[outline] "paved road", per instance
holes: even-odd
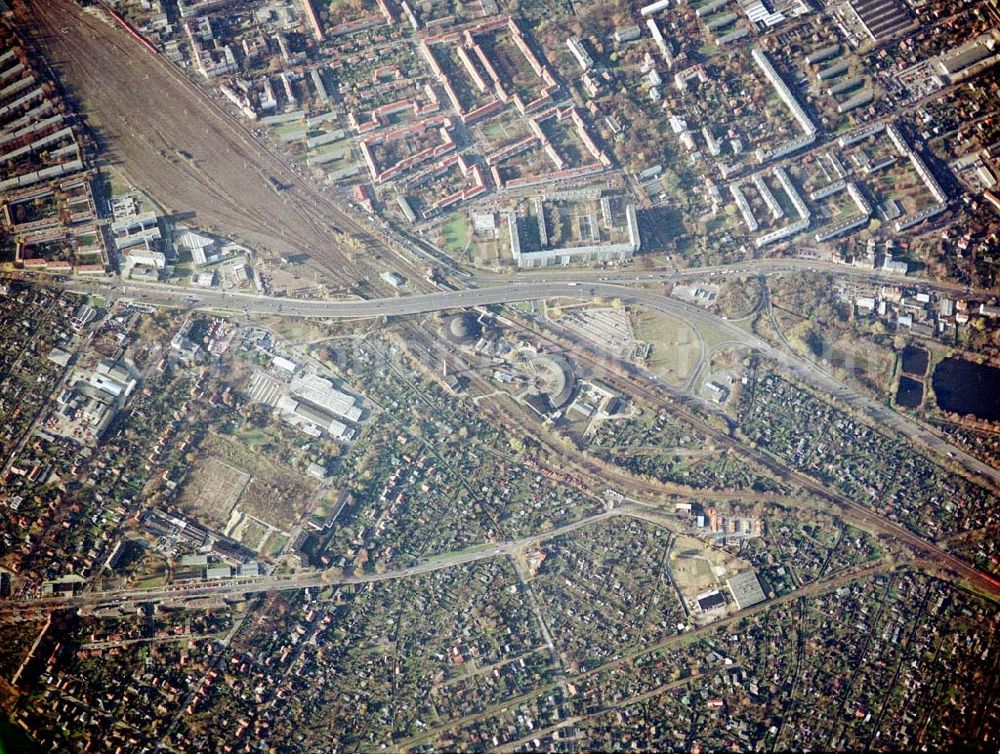
[[[479,286],[475,290],[526,283],[557,283],[585,285],[597,283],[670,283],[699,278],[717,278],[720,283],[728,278],[777,275],[813,271],[872,285],[917,286],[955,296],[988,297],[997,295],[995,290],[973,288],[958,283],[926,280],[825,261],[802,259],[761,259],[730,265],[710,266],[680,270],[658,270],[643,272],[636,269],[586,270],[554,268],[501,274],[478,271],[474,280],[462,281],[470,287]],[[152,299],[155,291],[171,290],[238,310],[247,302],[274,302],[282,299],[251,294],[193,289],[189,287],[130,282],[127,287]],[[72,278],[80,289],[99,289],[117,285],[104,278]],[[332,316],[312,314],[305,310],[271,308],[267,313],[280,313],[299,316]],[[170,295],[164,303],[172,303],[174,297]],[[265,313],[251,307],[251,312]]]
[[[658,281],[669,282],[715,276],[720,282],[728,277],[738,277],[809,272],[821,273],[868,283],[901,286],[920,286],[958,296],[987,297],[997,295],[997,290],[972,288],[956,282],[934,281],[829,261],[800,258],[777,258],[749,260],[727,265],[720,265],[683,269],[659,269],[643,271],[636,268],[591,270],[567,268],[548,268],[502,273],[479,271],[475,272],[475,280],[484,287],[514,281],[524,282],[541,280],[591,282],[649,282]]]
[[[717,331],[775,361],[803,381],[836,397],[853,408],[864,412],[877,424],[942,456],[947,456],[970,472],[1000,485],[1000,472],[879,402],[857,392],[817,365],[777,347],[737,325],[697,307],[650,290],[606,282],[554,281],[525,282],[513,281],[505,285],[431,293],[385,299],[332,301],[307,301],[210,290],[202,291],[151,284],[123,284],[106,281],[82,281],[78,279],[63,284],[68,287],[116,298],[126,297],[140,303],[227,310],[242,314],[323,318],[361,318],[412,315],[445,310],[557,297],[603,297],[641,305]]]
[[[991,594],[1000,595],[1000,581],[947,551],[938,544],[924,539],[903,526],[858,503],[838,490],[829,487],[785,462],[732,436],[727,432],[712,426],[691,412],[674,396],[673,400],[667,400],[663,394],[648,387],[649,378],[635,379],[642,371],[630,365],[626,368],[603,362],[577,350],[575,356],[583,363],[588,364],[605,382],[627,393],[639,395],[656,408],[674,413],[721,447],[728,447],[736,454],[748,457],[793,487],[810,492],[859,518],[864,528],[872,527],[878,532],[906,544],[916,553],[923,553],[927,560],[950,570],[953,575],[966,578],[972,584]]]
[[[97,611],[137,602],[170,601],[177,605],[187,601],[208,597],[227,598],[253,593],[318,588],[333,585],[362,584],[411,577],[499,556],[511,556],[519,550],[536,547],[542,542],[616,516],[631,516],[663,525],[671,524],[668,517],[630,503],[619,506],[556,528],[518,539],[430,558],[413,566],[377,573],[365,573],[343,575],[330,571],[309,571],[299,574],[265,576],[173,585],[151,588],[85,592],[81,594],[31,600],[13,600],[0,602],[0,612],[79,607],[87,611]]]

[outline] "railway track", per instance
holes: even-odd
[[[217,207],[202,211],[212,224],[248,229],[273,251],[294,243],[313,257],[315,262],[339,281],[369,278],[375,287],[380,285],[369,260],[358,261],[336,245],[348,240],[345,233],[332,230],[333,223],[348,230],[366,252],[387,247],[259,140],[239,121],[162,56],[151,52],[121,28],[82,10],[70,0],[40,0],[29,6],[45,47],[54,53],[49,59],[69,72],[65,79],[79,90],[86,110],[90,96],[101,126],[110,130],[121,123],[123,112],[130,132],[116,136],[126,144],[121,156],[132,163],[129,171],[139,171],[136,182],[150,184],[150,193],[157,195],[158,180],[191,185]],[[862,519],[869,521],[881,531],[927,555],[994,594],[1000,594],[1000,582],[911,532],[764,454],[749,449],[737,439],[706,424],[688,411],[681,400],[666,401],[637,375],[578,350],[576,356],[627,389],[680,416],[722,444]],[[196,150],[185,139],[198,143],[196,159],[178,163],[151,150],[153,133],[168,146]],[[275,194],[258,179],[264,175],[277,176],[290,187],[278,205]],[[231,169],[233,160],[241,160],[246,167],[228,180],[209,169],[221,158],[223,167]],[[142,176],[144,158],[157,163],[164,174]],[[256,194],[239,195],[252,165]],[[184,192],[173,186],[171,202],[185,209]],[[411,261],[405,269],[417,283],[423,276]],[[195,119],[209,138],[204,144],[198,141],[198,131],[189,121]],[[209,153],[220,148],[233,157]],[[150,83],[135,90],[135,81]]]
[[[314,265],[341,284],[367,279],[377,291],[383,286],[377,274],[375,255],[388,249],[398,257],[393,263],[421,289],[424,271],[399,248],[391,248],[290,165],[289,161],[255,136],[249,128],[165,58],[153,52],[108,15],[85,11],[70,0],[47,0],[29,5],[29,23],[37,30],[39,42],[70,92],[93,117],[98,135],[109,143],[109,152],[129,180],[176,211],[195,209],[201,222],[252,246],[283,254],[289,247],[308,254]],[[277,195],[266,181],[274,175],[288,188]],[[177,158],[180,149],[194,153],[190,161]]]
[[[630,394],[641,396],[656,407],[674,414],[721,445],[761,466],[782,481],[806,491],[832,504],[883,534],[901,542],[912,550],[970,582],[995,598],[1000,598],[1000,581],[933,543],[916,535],[904,527],[885,518],[875,511],[852,501],[847,497],[771,456],[750,448],[737,438],[708,424],[689,410],[681,400],[669,400],[658,390],[652,387],[638,368],[630,365],[624,369],[619,361],[608,359],[586,347],[568,346],[566,342],[533,328],[535,334],[562,350],[569,350],[575,359],[586,365],[605,380]]]

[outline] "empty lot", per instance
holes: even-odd
[[[195,513],[199,519],[216,527],[224,525],[251,479],[250,475],[213,456],[198,464],[185,485],[179,503],[182,507]]]

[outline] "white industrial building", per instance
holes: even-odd
[[[184,230],[175,236],[174,243],[177,250],[183,250],[188,252],[196,266],[203,266],[219,259],[219,255],[216,249],[216,239],[191,230]]]
[[[106,359],[102,359],[88,380],[90,384],[115,398],[123,397],[127,398],[134,389],[137,383],[126,367]]]
[[[301,427],[307,434],[318,436],[325,433],[339,440],[351,440],[356,433],[353,428],[335,418],[328,413],[288,396],[282,396],[278,401],[276,406],[285,420],[292,424]]]
[[[290,385],[290,391],[292,396],[334,416],[341,417],[353,422],[360,421],[362,414],[362,409],[356,405],[355,397],[337,390],[332,383],[328,380],[313,374],[304,374],[293,378]]]
[[[745,571],[727,580],[727,585],[737,605],[741,610],[764,601],[766,597],[756,575],[753,571]]]

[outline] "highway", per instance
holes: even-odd
[[[961,465],[969,472],[1000,486],[1000,472],[901,415],[884,404],[857,392],[817,365],[771,344],[740,326],[697,307],[648,289],[598,281],[555,281],[522,282],[514,280],[504,285],[368,300],[311,301],[165,286],[158,284],[122,284],[111,281],[74,279],[65,283],[67,288],[105,296],[110,299],[128,298],[138,303],[226,311],[247,316],[273,316],[347,319],[415,315],[447,310],[559,297],[582,298],[601,297],[643,306],[725,334],[728,338],[773,360],[807,384],[831,394],[849,406],[865,413],[875,423]]]
[[[77,607],[91,612],[128,604],[154,601],[179,606],[186,601],[210,597],[227,598],[262,592],[320,588],[333,585],[355,585],[410,577],[502,556],[512,556],[519,551],[536,547],[542,542],[613,517],[628,516],[664,525],[670,516],[627,501],[616,507],[549,530],[514,540],[498,542],[429,558],[415,565],[382,572],[366,572],[343,575],[336,571],[309,570],[302,573],[227,579],[192,584],[188,582],[158,587],[84,592],[80,594],[37,599],[0,601],[0,613],[25,610],[29,611]]]
[[[641,270],[635,267],[599,269],[550,268],[502,273],[478,271],[474,274],[475,280],[483,286],[497,285],[512,281],[528,282],[535,278],[554,281],[601,282],[674,282],[704,278],[719,278],[718,282],[731,277],[739,277],[810,272],[855,280],[860,282],[898,286],[916,286],[957,296],[990,297],[998,295],[996,290],[974,288],[955,282],[927,280],[865,267],[855,267],[844,263],[806,258],[774,258],[749,260],[732,264],[668,270],[663,269]]]
[[[654,290],[657,285],[696,279],[719,281],[736,278],[813,272],[868,284],[917,285],[955,296],[987,296],[996,292],[978,290],[956,283],[934,282],[816,259],[753,259],[726,265],[678,270],[639,270],[635,267],[592,270],[548,269],[501,274],[478,271],[462,281],[463,289],[367,300],[311,301],[158,284],[128,283],[102,278],[69,278],[58,281],[64,288],[135,303],[222,312],[247,319],[264,316],[352,319],[414,315],[471,307],[559,297],[580,298],[603,297],[643,306],[723,334],[731,342],[759,352],[807,384],[832,395],[891,432],[961,466],[967,471],[1000,486],[1000,472],[884,405],[850,388],[818,365],[766,341],[737,324]],[[104,93],[103,105],[114,111],[117,102],[107,92],[133,97],[126,87],[110,85],[96,73],[108,71],[126,78],[132,74],[120,60],[139,67],[192,112],[206,115],[197,133],[182,130],[167,112],[164,142],[182,144],[198,156],[193,165],[167,157],[155,162],[156,171],[144,162],[157,152],[143,135],[152,130],[134,112],[135,122],[118,136],[118,141],[134,148],[138,162],[147,166],[149,184],[170,186],[183,206],[192,182],[203,181],[199,190],[223,203],[219,220],[239,224],[250,218],[253,231],[277,244],[294,242],[323,258],[328,268],[342,264],[353,279],[371,271],[368,261],[348,260],[329,244],[343,239],[344,231],[330,232],[329,217],[371,247],[385,247],[405,261],[398,239],[378,238],[300,175],[274,147],[261,139],[160,57],[142,52],[97,20],[65,0],[37,11],[38,21],[49,30],[48,44],[75,53],[73,74]],[[277,175],[294,190],[279,202],[265,190],[249,198],[239,179],[223,170],[211,171],[212,181],[201,174],[218,159],[224,166],[238,159],[261,167],[261,175]],[[301,208],[309,216],[300,223],[287,222]],[[409,265],[413,286],[425,286]],[[61,31],[71,17],[76,35]],[[218,593],[206,585],[204,594]]]
[[[397,237],[349,212],[339,198],[309,176],[260,126],[235,116],[232,106],[217,90],[144,45],[111,18],[111,3],[79,3],[72,0],[50,0],[26,4],[25,26],[32,29],[55,70],[52,76],[77,97],[98,127],[103,155],[127,181],[151,196],[168,212],[193,212],[199,227],[245,243],[256,251],[267,249],[274,254],[308,253],[310,266],[325,272],[332,280],[349,285],[365,278],[376,289],[389,289],[377,276],[389,263],[421,287],[424,264],[413,261]],[[277,192],[269,182],[272,177],[284,187]],[[383,251],[393,255],[391,261],[378,259]]]
[[[565,269],[557,268],[501,274],[477,271],[473,280],[462,281],[469,286],[466,292],[515,286],[514,291],[521,291],[517,286],[547,283],[576,287],[600,284],[643,285],[668,284],[691,280],[705,280],[721,283],[727,279],[754,276],[778,276],[791,273],[814,272],[874,285],[915,286],[955,296],[986,298],[996,295],[996,291],[972,288],[957,283],[925,280],[832,262],[807,259],[759,259],[733,265],[712,266],[670,271],[666,270],[640,271],[634,268],[595,270]],[[176,306],[191,305],[186,299],[193,299],[196,307],[207,306],[252,314],[312,317],[364,317],[422,312],[414,311],[359,311],[327,309],[330,301],[310,301],[171,285],[160,283],[129,282],[124,284],[105,278],[77,276],[66,287],[88,293],[98,293],[115,298],[131,296],[137,300],[159,305]],[[504,302],[498,301],[477,303],[508,303],[525,299],[516,298]],[[429,308],[421,311],[433,311],[433,299],[428,299]],[[447,291],[437,295],[450,295],[457,292]],[[362,303],[361,299],[344,303]],[[373,305],[380,300],[369,300]],[[400,299],[382,299],[386,302]]]

